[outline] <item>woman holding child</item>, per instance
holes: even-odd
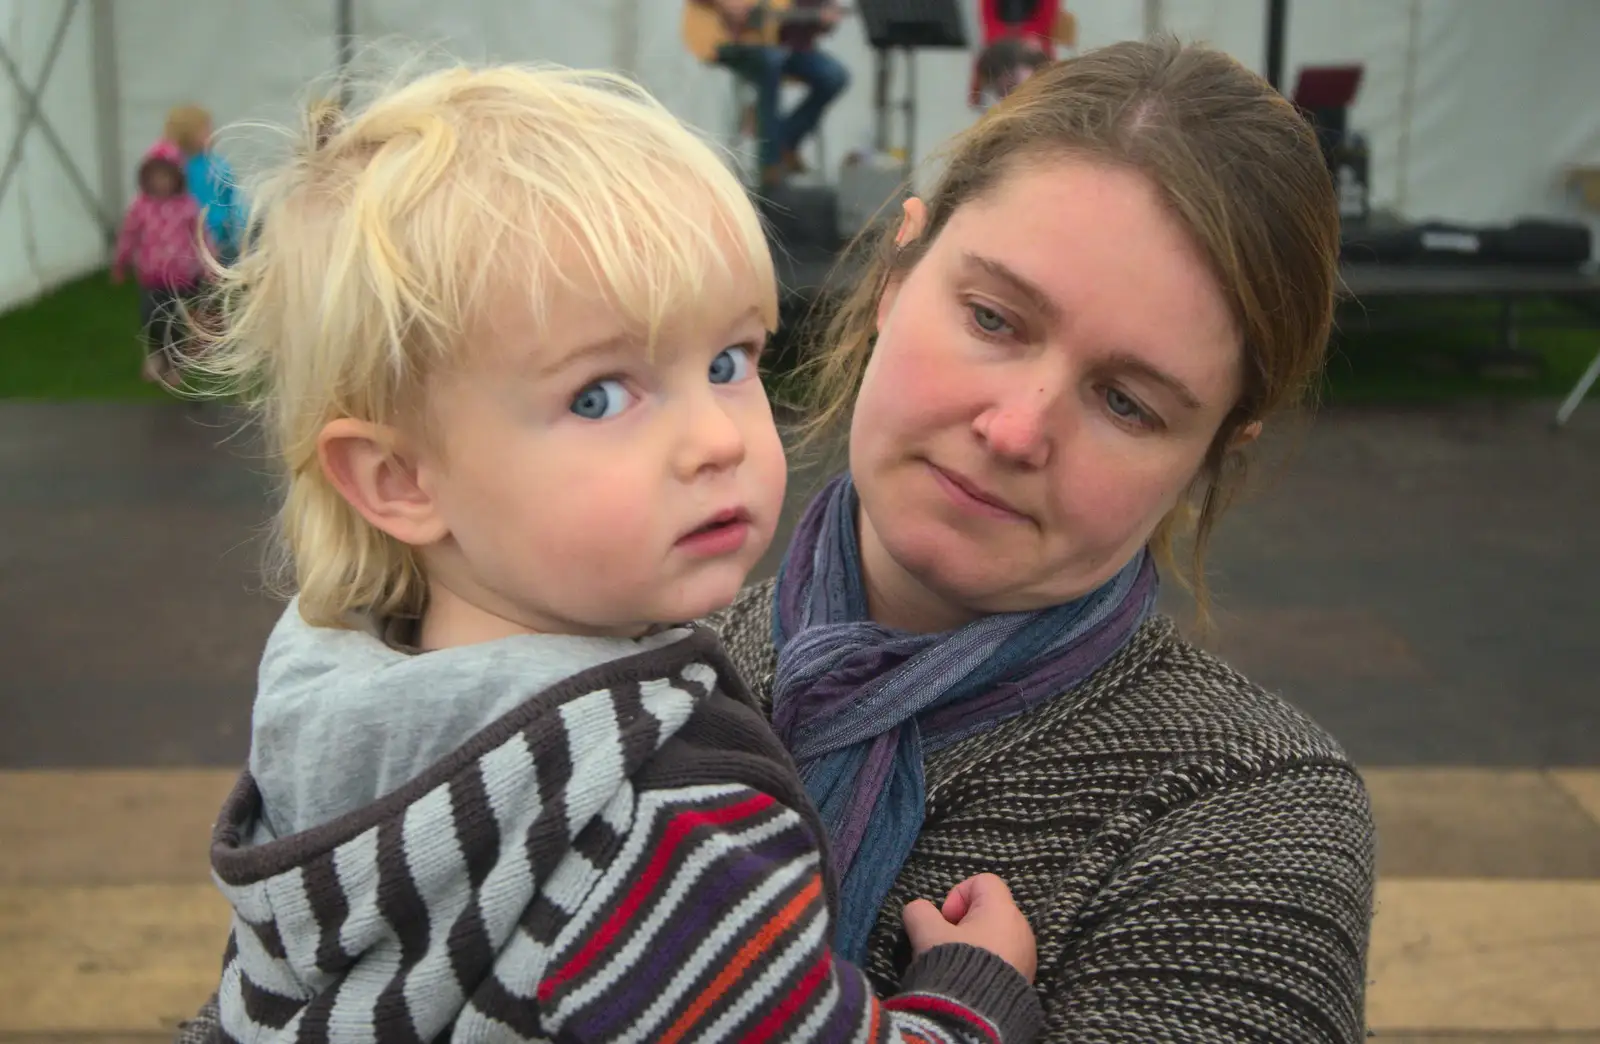
[[[1156,559],[1166,559],[1192,514],[1195,571],[1262,424],[1305,394],[1319,375],[1337,280],[1338,221],[1330,182],[1309,128],[1277,91],[1221,53],[1169,44],[1121,43],[1042,70],[949,147],[944,173],[927,199],[914,200],[829,329],[812,402],[814,432],[848,429],[849,467],[808,506],[776,580],[747,590],[718,623],[737,665],[764,699],[828,825],[842,884],[839,947],[886,985],[905,961],[898,911],[982,871],[1004,878],[1038,935],[1038,979],[1051,1041],[1360,1041],[1364,1035],[1364,972],[1373,890],[1373,830],[1362,780],[1342,750],[1303,715],[1178,637],[1171,622],[1152,615]]]
[[[1174,44],[1123,43],[1042,70],[951,145],[942,177],[925,199],[914,199],[834,322],[816,375],[813,432],[823,439],[848,425],[849,465],[808,506],[776,580],[747,589],[711,622],[793,760],[827,835],[837,910],[832,946],[888,996],[935,950],[978,921],[971,882],[991,873],[1004,880],[1037,939],[1035,988],[1048,1041],[1361,1041],[1366,960],[1373,888],[1373,828],[1361,779],[1339,746],[1299,713],[1180,638],[1154,611],[1158,564],[1182,576],[1171,549],[1192,524],[1195,568],[1261,426],[1298,399],[1317,377],[1331,318],[1339,231],[1332,187],[1309,128],[1275,90],[1222,54]],[[210,1006],[180,1037],[208,1040],[218,1024]],[[902,922],[916,916],[914,956]],[[942,923],[914,900],[940,903]],[[994,964],[970,966],[999,983]]]

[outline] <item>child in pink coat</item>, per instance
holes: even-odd
[[[141,289],[140,314],[146,352],[143,374],[146,380],[159,380],[171,386],[177,384],[185,302],[194,302],[204,280],[204,268],[200,206],[186,190],[182,154],[172,142],[161,141],[145,154],[138,170],[139,193],[127,211],[117,242],[112,280],[121,284],[131,263]]]

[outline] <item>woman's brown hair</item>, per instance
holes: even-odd
[[[1042,68],[942,151],[944,169],[925,201],[928,216],[920,237],[897,248],[894,228],[856,244],[868,252],[864,266],[848,265],[854,288],[841,302],[803,376],[807,437],[834,432],[850,411],[876,335],[878,301],[885,287],[914,267],[959,208],[993,190],[1021,163],[1072,156],[1129,169],[1148,177],[1206,258],[1229,306],[1242,339],[1242,393],[1215,436],[1188,499],[1158,525],[1150,543],[1166,569],[1194,594],[1204,621],[1208,607],[1203,560],[1212,530],[1245,476],[1238,435],[1249,425],[1307,401],[1319,380],[1332,321],[1338,271],[1339,222],[1334,186],[1313,132],[1305,118],[1267,82],[1219,50],[1161,39],[1118,43]],[[1181,567],[1174,553],[1175,540],[1192,535],[1190,560]]]

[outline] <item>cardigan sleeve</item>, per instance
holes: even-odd
[[[797,1042],[848,1038],[878,1044],[1032,1044],[1043,1022],[1038,996],[1021,975],[993,953],[966,945],[938,945],[912,962],[895,994],[879,998],[862,970],[836,957],[830,945],[831,920],[817,853],[803,819],[771,796],[748,787],[731,786],[645,793],[633,813],[634,831],[612,843],[593,841],[587,847],[606,867],[569,915],[549,896],[532,906],[521,927],[537,945],[524,945],[475,985],[469,999],[476,1029],[494,1023],[525,1039],[765,1039],[774,1035]],[[253,1036],[224,1029],[215,997],[177,1033],[177,1044],[220,1044]],[[224,975],[223,993],[237,989],[245,1026],[257,1020],[265,991],[231,970]],[[286,1008],[276,1022],[288,1038],[300,1030]],[[231,938],[225,964],[238,952]]]
[[[538,1000],[537,1032],[570,1040],[649,1039],[765,1039],[774,1035],[797,1042],[850,1039],[879,1044],[1026,1044],[1037,1039],[1043,1016],[1035,991],[1011,965],[986,950],[961,944],[936,946],[910,963],[895,994],[879,998],[863,971],[833,954],[832,924],[816,850],[802,818],[770,795],[748,787],[731,786],[644,793],[634,817],[638,828],[584,902],[558,933],[552,960],[532,993]]]
[[[1091,841],[1088,861],[1110,869],[1067,910],[1052,910],[1072,923],[1056,926],[1069,940],[1038,980],[1047,993],[1047,1041],[1078,1044],[1162,1040],[1217,1042],[1257,1040],[1351,1044],[1364,1040],[1365,971],[1374,891],[1374,831],[1366,790],[1349,764],[1306,762],[1219,782],[1205,777],[1232,774],[1203,766],[1172,766]]]

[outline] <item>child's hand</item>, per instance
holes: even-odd
[[[940,944],[964,943],[986,949],[1007,961],[1032,984],[1036,973],[1037,955],[1033,931],[1002,880],[993,874],[980,874],[961,882],[948,895],[941,910],[923,898],[906,905],[903,919],[914,954],[918,955]]]

